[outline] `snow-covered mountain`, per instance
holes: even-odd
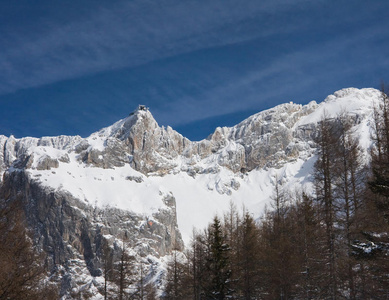
[[[127,234],[131,235],[134,254],[149,258],[152,273],[153,262],[158,265],[158,258],[169,253],[173,247],[182,245],[181,233],[185,243],[189,241],[193,227],[202,228],[212,219],[213,215],[227,210],[231,201],[239,207],[243,206],[259,217],[272,194],[276,179],[290,189],[300,185],[309,190],[311,186],[310,175],[316,158],[314,138],[317,133],[318,122],[325,116],[329,119],[342,113],[351,116],[362,147],[367,150],[371,145],[370,136],[374,105],[378,104],[381,94],[378,90],[347,88],[334,93],[319,104],[313,101],[306,105],[288,103],[257,113],[231,128],[219,127],[207,139],[197,142],[192,142],[171,128],[160,127],[148,109],[141,106],[126,118],[85,138],[78,136],[66,136],[17,139],[13,137],[0,136],[0,172],[2,176],[1,189],[8,190],[11,196],[22,192],[29,215],[29,223],[37,232],[37,242],[51,256],[53,266],[66,269],[70,277],[62,280],[65,289],[73,287],[80,278],[99,277],[98,264],[99,248],[104,242],[114,249],[115,242]],[[79,267],[77,275],[75,265]]]

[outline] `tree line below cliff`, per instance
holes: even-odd
[[[388,299],[389,294],[389,105],[389,98],[383,91],[381,104],[375,108],[372,138],[374,142],[370,155],[371,160],[367,161],[352,129],[354,120],[344,115],[329,119],[323,116],[316,139],[318,158],[312,175],[314,190],[313,196],[301,191],[286,191],[279,178],[275,178],[275,187],[271,204],[259,220],[254,220],[250,213],[244,209],[240,213],[232,203],[230,209],[222,218],[216,216],[206,229],[194,232],[190,247],[184,256],[175,251],[168,265],[167,281],[164,299]]]

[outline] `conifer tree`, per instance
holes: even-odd
[[[178,250],[174,250],[171,259],[168,263],[167,268],[167,272],[165,292],[164,299],[169,300],[173,300],[188,299],[191,297],[190,280],[190,276],[189,272],[188,265],[185,261],[184,255],[178,252]]]
[[[123,236],[123,239],[120,244],[120,253],[119,260],[115,264],[113,275],[114,275],[113,279],[118,287],[118,299],[121,300],[126,299],[128,294],[128,287],[134,282],[132,277],[134,272],[134,257],[131,257],[128,252],[127,238]]]
[[[252,216],[247,212],[246,212],[239,227],[239,245],[238,258],[234,260],[237,264],[237,268],[233,268],[237,274],[237,278],[239,281],[237,294],[244,299],[256,299],[258,290],[260,285],[259,274],[260,259],[258,250],[260,246],[259,243],[259,234],[258,229]]]
[[[160,299],[157,294],[157,290],[154,284],[152,283],[148,283],[145,287],[145,291],[146,297],[145,295],[145,300],[155,300]],[[181,299],[186,299],[184,298],[183,298]]]
[[[260,249],[262,262],[260,271],[262,274],[263,289],[261,293],[262,298],[267,299],[291,299],[295,292],[294,287],[298,279],[298,267],[296,257],[294,241],[292,239],[295,225],[291,218],[291,207],[289,203],[289,197],[281,187],[277,179],[274,194],[272,198],[273,211],[266,211],[260,226]]]
[[[210,276],[208,285],[205,291],[206,297],[209,299],[216,299],[220,300],[225,299],[227,295],[231,293],[229,286],[229,280],[231,275],[231,271],[228,252],[229,252],[229,246],[225,243],[225,239],[223,235],[222,226],[219,218],[215,215],[213,222],[210,227],[209,232],[209,248],[210,252],[208,257],[207,266],[208,271]]]
[[[361,161],[361,152],[358,141],[354,138],[351,131],[352,125],[352,120],[348,117],[344,115],[337,116],[337,142],[335,150],[334,194],[336,201],[335,203],[337,208],[336,220],[340,231],[339,245],[340,249],[338,256],[340,257],[339,269],[341,277],[340,281],[344,281],[347,287],[350,299],[356,299],[355,272],[356,263],[352,253],[352,242],[358,238],[359,219],[357,219],[362,201],[362,193],[364,177],[364,167]]]
[[[208,259],[210,254],[209,243],[209,233],[207,229],[203,233],[193,232],[193,236],[191,245],[191,249],[188,254],[189,260],[189,264],[188,268],[190,271],[190,278],[192,282],[190,286],[192,291],[193,299],[198,300],[202,299],[204,297],[206,288],[209,283],[209,271],[207,267]]]
[[[318,299],[320,294],[320,287],[324,285],[321,283],[323,271],[324,262],[322,253],[323,249],[322,236],[325,236],[324,228],[320,224],[317,212],[317,208],[312,198],[305,193],[296,192],[296,199],[292,211],[292,220],[295,225],[294,235],[291,238],[296,246],[296,261],[298,262],[299,274],[298,284],[296,290],[296,297],[299,299]]]
[[[112,254],[107,244],[102,245],[101,253],[101,257],[102,275],[104,279],[104,285],[103,292],[104,298],[105,300],[109,299],[110,294],[109,289],[109,283],[112,279],[113,275],[113,259]]]
[[[230,289],[238,293],[240,277],[241,275],[239,271],[241,260],[242,255],[241,250],[242,235],[241,225],[242,221],[240,216],[234,203],[230,202],[230,206],[228,211],[224,215],[224,221],[222,227],[226,242],[230,248],[229,253],[231,269],[230,285]]]
[[[367,196],[366,203],[368,206],[373,201],[375,205],[375,210],[370,206],[369,214],[370,225],[365,228],[364,233],[368,241],[363,247],[356,245],[356,249],[359,256],[365,259],[366,268],[364,273],[365,293],[370,296],[371,294],[384,299],[389,296],[389,279],[387,275],[389,272],[389,262],[387,258],[389,254],[389,238],[388,240],[389,224],[389,98],[383,84],[381,91],[381,101],[374,111],[374,128],[373,139],[375,144],[371,154],[372,159],[371,168],[372,178],[368,183],[372,194]]]
[[[330,299],[337,299],[337,285],[338,281],[337,276],[336,253],[335,245],[336,241],[335,222],[335,206],[334,191],[335,167],[334,163],[336,154],[335,152],[337,141],[334,120],[330,120],[324,116],[319,126],[319,132],[316,141],[318,148],[318,158],[315,164],[314,171],[314,175],[316,194],[316,198],[318,202],[321,214],[321,220],[325,225],[326,233],[325,237],[326,241],[325,255],[327,260],[325,265],[329,267],[323,275],[326,280],[322,287],[323,291],[323,297]]]
[[[377,195],[376,202],[377,207],[382,213],[389,223],[389,98],[385,91],[384,85],[381,92],[381,101],[378,107],[375,107],[374,114],[374,120],[375,124],[373,139],[375,143],[375,147],[372,152],[372,169],[373,177],[369,184],[372,191]]]

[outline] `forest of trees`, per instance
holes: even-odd
[[[229,211],[221,218],[215,217],[206,230],[194,232],[190,248],[184,256],[174,253],[168,265],[167,281],[164,299],[371,299],[389,299],[389,98],[382,92],[383,102],[374,112],[374,132],[372,137],[374,142],[370,163],[364,156],[352,131],[355,120],[342,115],[335,118],[323,117],[316,137],[318,159],[314,167],[314,195],[309,195],[303,191],[286,191],[277,178],[271,205],[259,221],[254,220],[248,211],[239,212],[232,204]]]

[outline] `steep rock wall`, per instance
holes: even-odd
[[[101,275],[101,256],[104,249],[108,248],[111,256],[118,259],[120,255],[120,248],[117,243],[126,237],[127,243],[134,253],[140,257],[153,256],[158,258],[167,254],[174,248],[183,249],[183,244],[177,225],[174,196],[170,195],[165,196],[166,209],[158,211],[148,221],[142,216],[130,212],[108,207],[104,209],[87,205],[67,193],[55,191],[41,185],[30,177],[27,171],[21,170],[5,173],[0,189],[0,201],[19,201],[24,209],[28,226],[33,233],[34,243],[38,248],[46,254],[46,262],[48,269],[60,284],[62,294],[66,296],[74,288],[87,283],[90,278]],[[82,279],[86,274],[88,279]]]

